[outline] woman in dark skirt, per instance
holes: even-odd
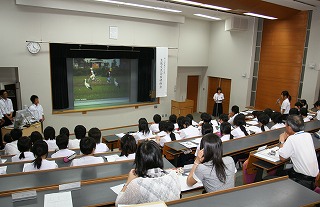
[[[222,103],[224,99],[224,93],[223,95],[222,90],[219,86],[217,89],[217,92],[214,94],[213,99],[215,102],[213,110],[213,114],[212,115],[216,117],[219,117],[223,112],[223,108]]]

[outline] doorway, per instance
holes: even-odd
[[[187,79],[187,98],[188,100],[192,100],[194,101],[193,112],[197,112],[198,93],[199,83],[199,76],[188,76]]]
[[[222,92],[224,94],[223,109],[223,113],[228,114],[229,112],[230,97],[231,85],[231,79],[227,79],[218,77],[208,77],[208,86],[207,105],[207,113],[212,114],[213,112],[213,108],[215,103],[213,99],[213,95],[216,93],[216,89],[221,86]]]

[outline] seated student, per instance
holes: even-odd
[[[237,105],[233,105],[235,106],[232,106],[231,111],[228,116],[229,118],[228,122],[232,125],[234,125],[234,119],[239,113],[239,107]]]
[[[70,139],[69,142],[68,148],[71,149],[76,149],[80,148],[80,140],[86,136],[86,128],[82,125],[78,125],[74,128],[74,132],[76,139]]]
[[[32,146],[36,141],[43,140],[43,137],[41,133],[37,131],[33,131],[29,137],[31,141]]]
[[[136,141],[132,135],[126,134],[120,140],[120,145],[121,153],[119,158],[115,158],[117,159],[114,161],[130,160],[134,160],[135,158],[137,146]]]
[[[306,100],[305,99],[301,99],[300,102],[302,104],[302,108],[306,108],[308,111],[308,105]]]
[[[20,151],[20,154],[18,154],[12,157],[12,162],[17,162],[30,160],[34,160],[35,158],[32,152],[30,152],[30,150],[32,146],[31,139],[28,137],[24,136],[20,138],[19,139],[17,143],[18,150]]]
[[[91,128],[88,132],[88,136],[93,138],[95,140],[96,144],[95,151],[94,153],[101,153],[109,151],[109,149],[105,143],[101,143],[101,131],[97,128]]]
[[[85,137],[80,140],[80,150],[83,155],[83,156],[79,158],[73,159],[70,166],[78,166],[94,164],[103,163],[104,161],[102,157],[94,157],[93,154],[95,151],[96,143],[94,139],[90,137]]]
[[[175,141],[175,140],[179,140],[181,139],[179,134],[175,133],[174,131],[174,127],[173,123],[169,122],[167,122],[165,126],[165,129],[166,135],[162,137],[157,136],[156,138],[157,144],[158,142],[160,146],[163,147],[166,142]]]
[[[154,123],[152,124],[151,125],[149,129],[153,134],[160,132],[159,127],[159,123],[161,120],[161,116],[159,114],[155,114],[153,117]]]
[[[264,112],[260,111],[253,111],[252,114],[253,115],[253,119],[251,120],[255,121],[258,121],[258,116]]]
[[[190,118],[186,117],[185,120],[184,125],[184,129],[181,129],[180,134],[181,139],[189,138],[194,137],[200,136],[201,134],[199,130],[193,126],[192,127],[192,122]]]
[[[271,128],[271,130],[277,129],[285,127],[285,123],[284,125],[282,118],[282,114],[279,112],[273,112],[272,116],[271,117],[272,120],[274,124]]]
[[[179,131],[180,134],[180,130],[181,130],[185,128],[184,125],[185,121],[185,117],[183,116],[181,116],[177,118],[177,123],[179,127],[178,131]]]
[[[165,121],[160,121],[159,124],[159,131],[161,132],[157,133],[157,136],[162,137],[166,135],[165,129],[166,127],[167,122]]]
[[[272,122],[271,117],[271,116],[273,112],[273,110],[269,108],[266,108],[263,112],[268,115],[269,119],[270,117],[269,122]]]
[[[269,131],[270,129],[266,126],[269,122],[270,119],[268,115],[263,112],[264,113],[261,113],[258,117],[258,124],[259,122],[258,126],[250,126],[248,129],[252,131],[257,134],[257,133],[266,132],[264,131]]]
[[[194,119],[192,114],[187,114],[186,117],[189,117],[192,121],[192,125],[196,127],[196,126],[200,125],[198,123],[193,120]]]
[[[219,124],[222,124],[224,122],[228,122],[229,119],[227,114],[222,114],[220,115],[218,120]]]
[[[35,159],[32,163],[28,163],[24,164],[23,171],[23,172],[27,172],[41,170],[45,170],[58,168],[58,165],[54,162],[56,161],[50,161],[46,160],[48,153],[48,146],[46,142],[42,140],[40,140],[35,143],[32,148],[32,151],[35,157]]]
[[[55,129],[53,127],[49,126],[44,129],[44,137],[45,141],[48,145],[48,149],[49,151],[53,151],[58,149],[58,146],[56,145],[55,134]]]
[[[188,176],[187,181],[188,186],[192,186],[198,182],[202,182],[206,192],[211,192],[215,191],[222,190],[234,187],[235,181],[235,165],[231,156],[223,157],[223,153],[222,142],[218,136],[214,134],[206,134],[202,139],[200,145],[200,150],[195,160],[191,170]]]
[[[10,134],[10,132],[9,132],[5,134],[3,138],[4,142],[7,143],[11,143],[13,140]]]
[[[119,193],[115,202],[116,206],[120,204],[134,204],[154,202],[159,201],[163,201],[165,202],[180,199],[180,195],[181,191],[179,180],[177,176],[175,171],[166,172],[163,168],[163,162],[161,150],[157,143],[153,141],[143,141],[138,147],[134,163],[135,163],[135,169],[132,169],[129,173],[128,178],[120,193]]]
[[[296,108],[291,108],[289,111],[289,115],[300,115],[300,113],[298,109]]]
[[[300,110],[303,106],[301,102],[299,101],[297,102],[296,102],[294,107],[297,109],[298,109],[299,112]]]
[[[303,118],[304,123],[305,122],[309,122],[310,120],[309,116],[308,118],[308,113],[306,108],[301,108],[300,110],[300,114]]]
[[[234,121],[233,122],[236,128],[235,129],[231,131],[231,135],[232,135],[234,139],[239,138],[246,136],[250,135],[249,134],[246,129],[245,127],[246,123],[245,120],[245,116],[242,114],[238,114],[234,119]]]
[[[169,122],[173,123],[174,125],[175,130],[178,130],[179,128],[178,124],[177,123],[177,116],[174,114],[173,114],[169,116]]]
[[[148,123],[146,119],[145,118],[141,118],[140,117],[138,126],[139,130],[134,137],[136,140],[137,143],[140,140],[145,140],[145,139],[153,137],[153,135],[148,126]]]
[[[231,139],[233,139],[233,137],[231,137],[231,124],[227,122],[223,122],[222,124],[221,122],[220,128],[220,132],[222,136],[220,138],[222,142],[227,141]]]
[[[60,129],[59,135],[62,135],[63,134],[67,136],[69,140],[70,133],[68,129],[69,128],[63,127]]]
[[[316,115],[316,119],[319,120],[320,120],[320,101],[319,100],[315,102],[314,106],[317,110]]]
[[[203,136],[210,133],[213,133],[213,126],[211,125],[212,124],[206,123],[202,125],[201,132]],[[196,157],[197,155],[200,150],[200,144],[198,144],[197,147],[195,154]]]
[[[16,155],[20,153],[20,151],[18,149],[17,145],[18,139],[22,137],[22,130],[20,129],[13,129],[12,131],[11,129],[10,135],[13,141],[9,143],[6,144],[4,150],[5,150],[5,154],[8,155]]]
[[[200,126],[205,123],[210,123],[212,119],[211,115],[209,114],[204,112],[204,113],[201,114],[200,117],[201,120],[198,125]]]
[[[56,138],[56,145],[58,146],[59,150],[51,155],[51,158],[66,157],[68,157],[76,153],[76,152],[73,151],[68,149],[67,146],[68,148],[69,139],[66,135],[62,134],[63,135],[58,135]]]

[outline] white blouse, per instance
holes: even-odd
[[[44,159],[42,159],[41,167],[39,169],[35,167],[33,163],[28,163],[24,164],[23,171],[24,172],[36,171],[41,170],[46,170],[58,168],[58,165],[54,162],[56,161],[51,161]]]

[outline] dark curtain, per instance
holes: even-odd
[[[140,51],[140,56],[138,66],[139,70],[138,71],[138,102],[149,102],[152,100],[150,96],[152,85],[152,62],[154,58],[154,49],[152,48],[147,48],[145,49]]]

